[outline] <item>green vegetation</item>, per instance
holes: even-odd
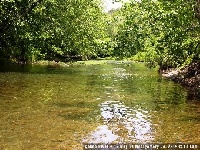
[[[200,41],[199,37],[200,29],[200,0],[194,0],[190,1],[184,0],[169,1],[163,0],[150,0],[132,1],[125,3],[121,9],[115,10],[105,13],[103,9],[101,0],[45,0],[2,0],[0,4],[0,62],[31,62],[41,60],[67,61],[74,60],[86,60],[93,58],[115,57],[119,59],[130,58],[139,61],[145,61],[148,66],[152,67],[159,65],[162,67],[176,67],[183,66],[195,61],[199,61],[200,55]]]
[[[105,30],[105,15],[102,10],[99,0],[47,0],[5,0],[0,2],[0,39],[0,58],[1,62],[9,61],[16,62],[24,62],[47,59],[48,60],[57,60],[66,61],[72,57],[75,59],[86,59],[97,55],[96,51],[101,52],[99,49],[103,45],[97,41],[103,41],[107,38]]]
[[[175,67],[188,64],[194,61],[199,60],[200,56],[200,51],[199,46],[200,42],[199,35],[200,28],[199,24],[200,22],[199,17],[199,1],[191,1],[181,0],[173,1],[153,0],[151,1],[147,0],[143,0],[140,2],[135,1],[128,3],[120,10],[124,18],[123,24],[120,28],[117,36],[116,37],[117,47],[115,47],[115,54],[121,57],[130,57],[134,55],[135,59],[145,61],[149,66],[153,66],[157,65]]]

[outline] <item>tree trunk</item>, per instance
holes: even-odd
[[[195,17],[197,18],[199,23],[200,23],[200,0],[196,0],[195,13]]]

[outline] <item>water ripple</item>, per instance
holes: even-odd
[[[152,126],[150,118],[150,114],[149,116],[147,111],[140,109],[135,109],[128,107],[125,106],[125,104],[119,101],[106,101],[102,103],[101,103],[100,107],[101,113],[104,123],[104,125],[99,126],[91,133],[84,139],[84,142],[97,143],[103,143],[124,142],[150,142],[154,139],[152,130]]]

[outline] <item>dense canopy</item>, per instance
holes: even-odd
[[[121,9],[104,12],[103,7],[102,0],[11,0],[2,0],[0,4],[0,62],[28,62],[46,59],[44,60],[68,61],[72,59],[87,59],[101,57],[115,57],[120,59],[125,58],[132,58],[139,61],[145,61],[150,67],[158,65],[163,66],[173,66],[171,67],[183,66],[192,62],[200,59],[200,41],[199,34],[200,30],[199,26],[200,20],[200,0],[178,0],[174,1],[158,0],[150,0],[132,1],[125,3]]]
[[[157,65],[157,64],[162,66],[164,65],[176,67],[182,65],[187,64],[193,61],[199,60],[200,56],[199,41],[200,43],[199,32],[199,20],[200,16],[199,9],[199,1],[175,0],[177,1],[156,0],[156,1],[143,0],[140,2],[134,2],[126,4],[120,11],[123,17],[124,15],[124,21],[122,25],[119,30],[117,37],[116,35],[117,43],[116,52],[119,56],[124,57],[130,57],[137,54],[136,59],[142,59],[147,62],[150,66]]]

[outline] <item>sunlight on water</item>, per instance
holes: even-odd
[[[126,79],[127,78],[131,76],[132,74],[126,72],[126,69],[120,68],[113,68],[113,72],[115,77],[116,77],[120,80]],[[117,81],[117,80],[116,79],[116,81]]]
[[[148,113],[147,111],[139,110],[134,110],[130,108],[125,106],[122,102],[118,101],[105,101],[107,102],[103,102],[100,106],[101,111],[101,115],[104,121],[104,125],[99,126],[95,131],[90,134],[89,134],[87,138],[82,141],[85,142],[94,143],[98,143],[127,142],[150,142],[153,138],[151,126],[151,122],[149,118]]]
[[[111,129],[110,130],[108,125],[101,125],[99,126],[94,130],[96,131],[94,131],[88,135],[83,139],[83,143],[111,143],[115,141],[116,141],[119,136],[115,135]]]
[[[1,118],[0,125],[0,149],[16,150],[27,149],[82,149],[82,143],[148,143],[152,142],[169,143],[179,142],[192,143],[200,143],[200,132],[199,128],[200,122],[200,105],[199,101],[192,101],[186,99],[187,94],[185,89],[179,85],[167,80],[161,78],[155,69],[146,68],[144,64],[140,63],[136,63],[112,61],[98,65],[77,65],[66,67],[30,66],[13,66],[0,68],[0,114]]]

